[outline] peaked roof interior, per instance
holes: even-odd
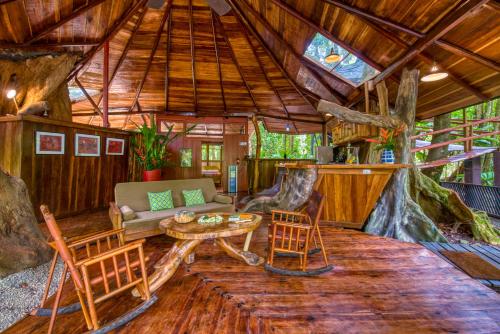
[[[324,118],[317,113],[315,106],[320,97],[351,107],[363,98],[363,86],[356,87],[303,55],[314,35],[320,33],[382,73],[374,81],[385,77],[391,103],[395,102],[400,71],[404,66],[419,68],[425,75],[434,61],[450,75],[442,81],[420,84],[417,111],[418,118],[426,118],[495,97],[500,96],[500,6],[497,1],[475,0],[419,0],[379,0],[319,0],[315,1],[279,0],[166,0],[159,9],[152,8],[146,0],[0,0],[0,48],[78,52],[84,55],[68,82],[73,87],[83,86],[101,107],[103,80],[103,41],[109,40],[110,115],[111,127],[130,128],[146,119],[139,113],[150,113],[198,116],[245,116],[256,113],[263,119],[268,130],[282,132],[288,127],[294,132],[319,132]],[[74,121],[99,125],[101,121],[88,99],[82,98],[73,103]],[[208,3],[230,8],[227,14],[219,16]]]

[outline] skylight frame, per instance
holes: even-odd
[[[377,76],[381,72],[369,65],[369,64],[343,48],[338,44],[318,32],[317,32],[304,52],[304,57],[305,57],[336,77],[354,87],[358,87]],[[324,61],[324,58],[329,54],[332,47],[333,47],[335,52],[339,53],[342,57],[341,61],[335,63],[329,64]],[[353,69],[359,71],[363,71],[362,76],[351,76],[347,76],[348,71]],[[357,68],[352,66],[352,65],[358,63]],[[346,64],[346,60],[350,60],[350,63]],[[317,43],[317,47],[312,46]],[[339,71],[339,69],[343,69],[343,71]],[[320,43],[323,45],[318,45]]]

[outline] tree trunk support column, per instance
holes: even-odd
[[[498,151],[493,152],[493,159],[494,177],[494,184],[495,186],[500,187],[500,150],[496,150]]]

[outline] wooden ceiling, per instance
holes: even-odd
[[[450,76],[442,81],[420,84],[417,117],[426,118],[500,95],[500,6],[497,1],[475,0],[379,0],[318,0],[314,1],[286,0],[226,0],[233,10],[222,16],[217,15],[204,0],[167,0],[161,9],[148,8],[146,0],[0,0],[0,49],[11,49],[79,52],[84,56],[69,79],[70,86],[80,85],[90,92],[97,91],[92,97],[94,105],[85,99],[73,104],[74,120],[102,124],[95,110],[102,107],[104,41],[109,41],[109,96],[110,122],[113,127],[129,128],[147,118],[140,113],[152,113],[203,116],[239,116],[258,113],[270,131],[284,131],[288,124],[292,132],[320,131],[323,118],[315,110],[316,101],[321,98],[352,106],[363,98],[362,87],[356,87],[302,56],[317,31],[382,72],[375,80],[386,79],[391,103],[395,100],[400,70],[405,66],[418,68],[425,74],[435,60]]]

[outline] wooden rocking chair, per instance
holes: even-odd
[[[321,274],[332,270],[333,266],[328,264],[328,259],[319,228],[319,222],[324,204],[324,196],[317,191],[313,191],[305,209],[305,213],[277,210],[272,210],[272,222],[269,228],[269,239],[270,249],[265,267],[266,270],[280,274],[298,276],[312,276]],[[273,266],[274,256],[298,257],[301,270],[290,270],[278,268]],[[320,268],[307,270],[307,261],[309,256],[321,250],[325,266]],[[310,249],[311,243],[315,244],[316,248]]]
[[[33,311],[31,315],[44,316],[51,316],[48,333],[52,333],[57,315],[71,313],[81,309],[83,313],[88,329],[92,333],[106,333],[127,323],[142,313],[157,301],[157,297],[150,295],[143,248],[144,239],[124,244],[123,229],[113,230],[93,234],[65,241],[53,215],[46,206],[42,205],[41,210],[51,235],[54,240],[49,243],[55,252],[48,276],[48,281],[41,302],[40,308]],[[98,320],[95,304],[111,298],[123,291],[134,287],[138,289],[144,302],[124,315],[101,327]],[[53,305],[51,309],[44,308],[46,303],[58,257],[64,261],[64,267],[58,287]],[[59,307],[68,269],[73,282],[80,303]],[[135,275],[134,270],[140,270],[140,278]],[[118,260],[124,260],[124,264],[120,265]]]

